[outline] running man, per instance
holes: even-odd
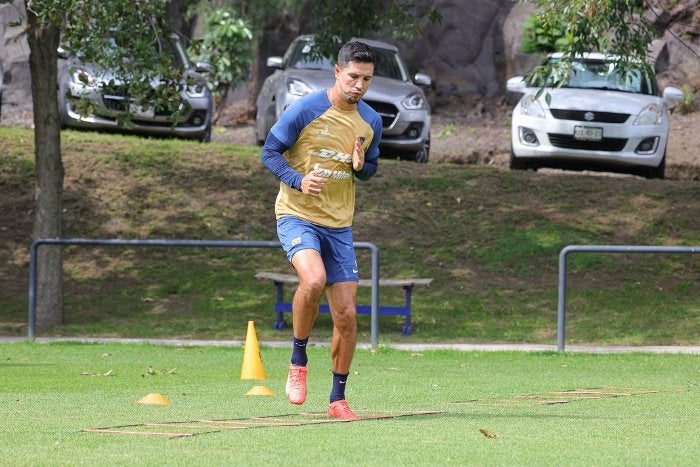
[[[334,69],[335,83],[331,88],[307,95],[288,108],[269,132],[261,154],[262,163],[281,181],[275,207],[278,235],[289,260],[297,272],[299,283],[292,302],[293,348],[285,392],[291,404],[303,404],[306,398],[307,356],[306,347],[319,311],[321,296],[325,290],[333,322],[331,349],[333,381],[327,413],[330,417],[342,419],[358,419],[357,415],[350,409],[345,397],[345,389],[356,345],[357,332],[356,301],[358,270],[353,244],[352,225],[355,202],[355,178],[365,181],[371,178],[377,171],[382,125],[381,117],[361,99],[371,84],[374,72],[375,55],[370,46],[359,41],[350,41],[340,49]]]

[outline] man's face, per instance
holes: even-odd
[[[346,66],[341,68],[338,64],[335,65],[336,88],[340,91],[340,95],[344,102],[348,104],[356,104],[362,97],[368,89],[373,77],[374,68],[374,64],[370,63],[358,62],[351,61]]]

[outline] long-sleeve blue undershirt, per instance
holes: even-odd
[[[263,163],[277,178],[290,187],[301,191],[301,183],[304,176],[293,170],[283,155],[289,147],[282,142],[271,133],[267,137],[261,153],[261,159]]]

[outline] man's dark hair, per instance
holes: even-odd
[[[360,41],[350,41],[341,47],[338,53],[338,58],[337,62],[340,67],[344,67],[350,62],[375,63],[375,54],[373,49],[368,45]]]

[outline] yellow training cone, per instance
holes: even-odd
[[[136,402],[143,404],[158,405],[170,405],[171,401],[167,397],[162,394],[158,393],[150,393],[145,396]]]
[[[255,329],[253,321],[248,321],[247,335],[244,349],[243,362],[240,379],[248,379],[261,380],[265,379],[265,373],[263,368],[262,361]]]
[[[265,386],[257,385],[252,388],[244,395],[249,396],[274,396],[274,392]]]
[[[243,362],[241,373],[241,379],[248,379],[261,380],[265,379],[265,373],[263,368],[262,361],[257,338],[253,321],[248,321],[247,333],[244,351]],[[271,390],[264,386],[255,386],[244,395],[249,396],[271,396],[275,394]]]

